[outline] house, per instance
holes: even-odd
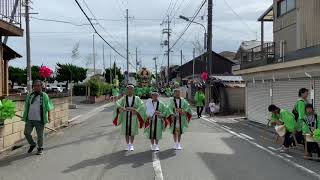
[[[203,72],[209,72],[209,63],[207,60],[207,53],[205,53],[201,55],[186,63],[179,67],[178,71],[180,72],[180,77],[184,80],[192,80],[194,75],[196,79],[200,80],[200,77]],[[231,75],[232,73],[232,67],[235,63],[217,53],[213,52],[213,61],[211,69],[212,69],[212,75]]]
[[[257,122],[266,123],[270,115],[267,109],[269,104],[275,104],[291,111],[298,97],[298,91],[301,87],[310,89],[310,102],[313,103],[316,109],[320,108],[320,19],[320,0],[274,0],[272,5],[257,19],[261,24],[261,38],[260,45],[249,51],[240,51],[241,57],[239,70],[234,71],[234,74],[242,76],[247,85],[246,90],[246,114],[248,119]],[[273,23],[273,42],[264,42],[264,24],[269,22]]]
[[[23,36],[23,30],[21,26],[21,1],[19,0],[7,0],[6,3],[1,3],[0,6],[0,42],[0,97],[9,95],[9,83],[8,76],[9,78],[8,69],[8,62],[13,59],[18,58],[22,57],[21,56],[9,47],[6,44],[7,38],[10,36]]]

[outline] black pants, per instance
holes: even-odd
[[[302,131],[298,131],[300,132],[296,132],[295,136],[298,144],[300,144],[304,145],[304,137]]]
[[[202,106],[197,106],[197,113],[198,117],[201,117],[204,107]]]
[[[320,155],[320,149],[318,143],[314,142],[307,142],[307,149],[309,154],[316,153],[319,155]]]
[[[284,139],[283,146],[287,148],[289,148],[291,145],[293,141],[293,138],[291,136],[292,133],[287,131],[284,137]]]

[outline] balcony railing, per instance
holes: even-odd
[[[273,42],[268,42],[263,45],[263,49],[261,45],[248,50],[244,50],[241,52],[240,67],[241,69],[245,69],[254,67],[261,66],[273,63],[275,63],[275,43]]]
[[[9,23],[21,28],[21,14],[22,4],[22,0],[0,0],[0,20],[2,20]]]

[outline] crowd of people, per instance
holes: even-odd
[[[305,151],[305,158],[307,159],[311,158],[313,153],[316,153],[320,159],[320,151],[318,143],[315,141],[319,141],[319,137],[318,131],[320,127],[320,121],[319,117],[315,111],[313,104],[308,103],[309,90],[305,88],[301,88],[298,93],[299,97],[294,106],[292,112],[286,109],[283,109],[273,104],[268,107],[269,112],[271,112],[271,118],[270,125],[274,126],[279,136],[282,137],[283,143],[282,147],[280,152],[287,153],[291,147],[295,147],[298,143],[304,145]]]
[[[134,85],[128,84],[126,94],[116,101],[113,119],[113,124],[116,126],[121,126],[121,131],[125,138],[127,144],[126,149],[128,151],[134,151],[134,141],[135,137],[139,132],[139,128],[144,128],[144,132],[151,143],[151,150],[156,151],[160,151],[159,142],[162,138],[162,134],[167,128],[172,133],[174,142],[174,150],[181,150],[182,148],[180,143],[182,135],[188,127],[192,115],[189,103],[185,99],[180,96],[180,90],[176,88],[173,92],[173,96],[166,104],[159,99],[159,93],[156,91],[152,92],[150,99],[144,104],[140,97],[134,95]]]

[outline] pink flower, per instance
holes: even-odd
[[[206,81],[208,78],[208,73],[207,72],[203,72],[201,75],[202,80]]]

